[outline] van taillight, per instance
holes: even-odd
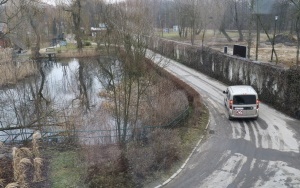
[[[232,109],[233,101],[234,100],[230,100],[229,103],[229,108]]]
[[[258,110],[259,106],[259,100],[256,100],[257,108]]]

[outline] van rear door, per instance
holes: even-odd
[[[244,117],[256,115],[256,108],[257,99],[256,95],[236,95],[234,96],[233,97],[233,114],[236,116]]]

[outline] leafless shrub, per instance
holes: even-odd
[[[127,174],[125,165],[122,159],[122,152],[118,145],[95,145],[91,146],[85,146],[83,149],[83,154],[88,165],[88,173],[86,177],[86,183],[91,187],[119,187],[117,186],[126,187],[132,187],[127,184],[128,182]]]
[[[83,155],[85,159],[85,160],[89,166],[96,164],[98,164],[103,165],[112,161],[117,161],[121,154],[121,151],[118,145],[104,145],[100,144],[102,145],[88,145],[82,146]]]
[[[160,78],[147,92],[147,97],[146,104],[142,107],[145,112],[143,117],[141,117],[143,124],[150,125],[165,125],[169,122],[175,118],[187,108],[188,102],[186,94],[182,91],[177,89],[174,84],[170,81]]]
[[[144,178],[150,174],[151,173],[151,169],[155,164],[155,154],[154,154],[149,146],[137,143],[131,143],[133,144],[129,144],[128,149],[126,156],[128,160],[128,164],[129,168],[132,173],[134,181],[135,182],[139,182],[140,179]]]
[[[177,161],[182,158],[181,149],[181,143],[178,130],[166,129],[157,129],[152,132],[152,133],[149,139],[149,144],[153,153],[155,157],[155,169],[169,169],[173,163]]]

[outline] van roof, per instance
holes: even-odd
[[[257,93],[253,88],[252,86],[246,85],[237,85],[235,86],[229,86],[228,89],[229,90],[231,91],[232,95],[257,95]]]

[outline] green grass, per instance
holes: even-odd
[[[189,155],[191,151],[195,146],[201,137],[205,135],[205,129],[209,120],[209,112],[205,105],[202,105],[201,113],[199,114],[195,114],[195,112],[192,112],[192,117],[189,118],[185,124],[187,124],[186,125],[180,128],[181,135],[182,139],[182,144],[185,151],[182,153],[186,153],[184,154]]]
[[[83,178],[85,175],[85,169],[79,156],[78,152],[70,150],[68,151],[57,151],[53,150],[50,154],[52,158],[50,162],[50,175],[51,187],[54,188],[59,188],[84,187],[83,184]]]

